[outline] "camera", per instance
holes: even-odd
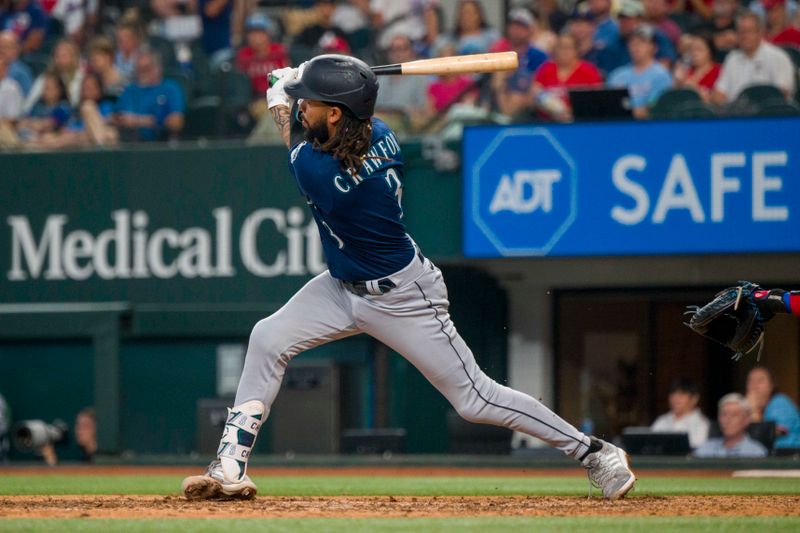
[[[18,422],[13,426],[12,433],[12,437],[15,447],[22,452],[29,452],[38,449],[47,444],[59,444],[67,441],[68,433],[68,427],[66,423],[57,419],[51,425],[41,420],[27,420]]]

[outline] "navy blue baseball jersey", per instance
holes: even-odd
[[[302,193],[306,196],[319,230],[325,256],[331,276],[346,281],[363,281],[383,278],[404,268],[415,255],[414,246],[404,227],[401,201],[402,195],[403,163],[400,147],[394,135],[385,123],[373,117],[371,146],[358,173],[353,176],[343,169],[340,161],[330,154],[314,148],[312,143],[304,141],[293,146],[289,152],[289,166]]]

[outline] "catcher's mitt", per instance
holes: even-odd
[[[757,358],[760,359],[761,351],[763,347],[764,325],[773,315],[767,309],[763,309],[756,304],[754,293],[758,290],[759,296],[766,292],[757,285],[746,281],[739,281],[740,285],[728,288],[718,293],[713,300],[702,307],[690,305],[684,315],[690,315],[690,320],[686,325],[696,332],[734,351],[733,359],[737,361],[747,354],[758,348]]]

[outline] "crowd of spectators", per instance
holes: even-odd
[[[202,130],[203,116],[218,132],[267,140],[269,129],[257,123],[270,120],[263,101],[270,70],[295,65],[321,53],[353,54],[371,63],[398,62],[437,56],[515,50],[520,60],[518,70],[491,75],[382,78],[377,113],[403,132],[427,132],[455,112],[469,108],[470,116],[525,121],[574,121],[568,91],[582,89],[621,88],[629,90],[629,108],[636,119],[661,116],[654,107],[664,92],[681,88],[697,102],[693,109],[712,114],[758,112],[759,107],[741,105],[748,86],[772,86],[773,109],[787,113],[797,112],[795,96],[800,58],[800,13],[796,0],[517,0],[502,2],[466,0],[296,0],[283,3],[251,0],[0,0],[0,146],[51,147],[189,138]]]
[[[778,391],[774,378],[770,370],[763,366],[756,366],[748,372],[744,394],[732,392],[719,399],[716,423],[712,424],[699,409],[700,394],[696,384],[691,379],[679,378],[671,384],[668,397],[669,411],[656,419],[650,428],[655,433],[686,433],[695,457],[764,457],[773,453],[789,452],[796,453],[800,448],[800,412],[794,402],[785,394]],[[751,432],[759,437],[754,439]]]

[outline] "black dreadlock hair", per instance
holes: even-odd
[[[348,172],[354,175],[360,170],[365,155],[369,149],[372,135],[372,125],[370,119],[362,120],[357,118],[345,109],[342,109],[342,117],[337,126],[334,135],[323,143],[314,142],[324,151],[331,153],[334,158],[341,160],[342,167]]]

